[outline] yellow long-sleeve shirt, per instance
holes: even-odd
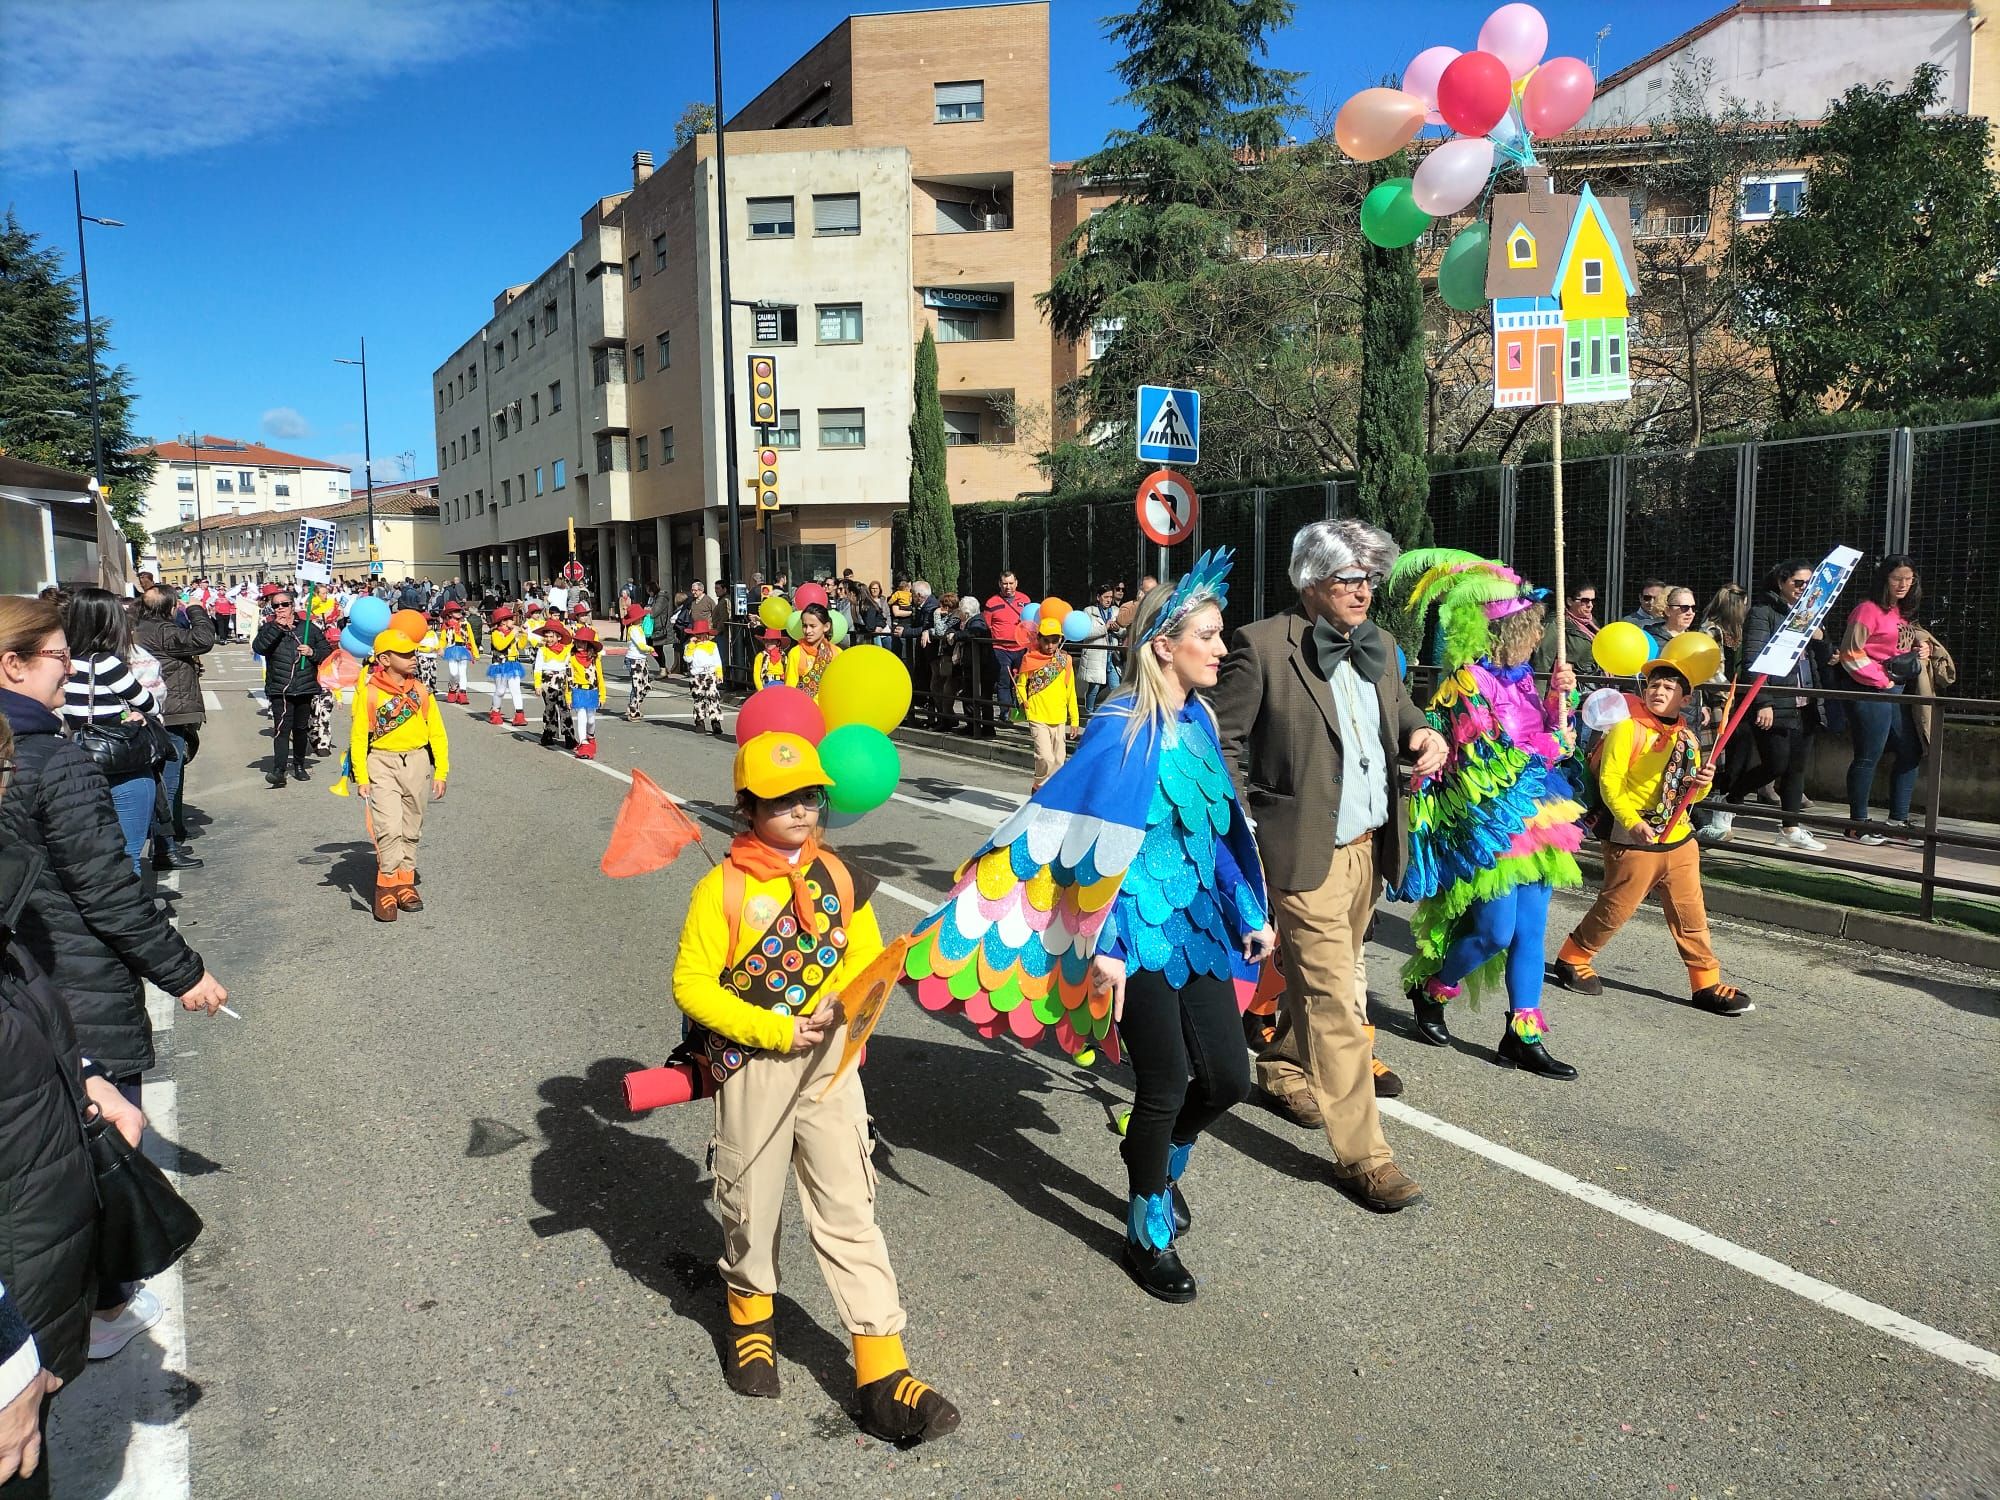
[[[746,879],[743,912],[734,953],[725,953],[728,927],[723,898],[723,871],[710,870],[697,884],[691,896],[674,969],[674,998],[685,1014],[696,1023],[745,1046],[776,1051],[788,1050],[793,1039],[793,1018],[744,1000],[721,984],[722,972],[749,955],[771,919],[755,920],[759,912],[774,913],[789,906],[793,897],[788,882]],[[836,995],[883,951],[884,943],[872,905],[863,903],[847,922],[847,943],[833,972],[802,1009],[810,1014],[826,995]]]
[[[382,691],[365,678],[354,691],[350,736],[350,754],[354,784],[365,791],[369,784],[368,756],[371,748],[396,753],[429,747],[433,758],[433,776],[436,781],[445,781],[450,767],[446,729],[435,695],[418,686],[425,708],[371,743],[370,728]]]
[[[571,689],[594,690],[602,693],[604,681],[602,659],[601,655],[593,655],[586,657],[572,655],[569,660],[570,682]]]
[[[1612,842],[1642,847],[1677,843],[1691,835],[1691,821],[1685,813],[1656,841],[1640,832],[1645,814],[1657,805],[1675,727],[1663,724],[1640,710],[1608,730],[1598,764],[1600,789],[1614,822]],[[1709,787],[1697,787],[1694,801],[1707,797]],[[1702,766],[1699,749],[1695,751],[1694,768]]]
[[[1023,709],[1027,722],[1055,725],[1067,724],[1072,728],[1080,728],[1080,710],[1076,693],[1073,664],[1065,659],[1062,669],[1050,684],[1038,692],[1029,695],[1025,690],[1029,674],[1024,670],[1017,680],[1023,691]]]

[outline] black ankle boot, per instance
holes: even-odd
[[[1410,991],[1408,995],[1414,1014],[1414,1032],[1417,1040],[1436,1047],[1449,1047],[1451,1039],[1446,1018],[1447,1004],[1429,997],[1420,987]]]
[[[1133,1197],[1128,1212],[1128,1231],[1122,1253],[1123,1265],[1141,1289],[1155,1298],[1172,1303],[1186,1303],[1196,1299],[1196,1282],[1180,1261],[1169,1234],[1172,1212],[1168,1193],[1149,1197]]]
[[[294,779],[304,783],[311,780],[308,767],[304,761],[298,761],[293,764],[291,774]]]
[[[1518,1068],[1553,1079],[1565,1081],[1578,1078],[1577,1068],[1552,1057],[1541,1040],[1529,1041],[1522,1038],[1510,1022],[1503,1033],[1496,1060],[1503,1067]]]

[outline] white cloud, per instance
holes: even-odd
[[[309,436],[312,429],[306,418],[294,408],[283,406],[264,411],[261,421],[262,429],[265,435],[276,439],[293,440]]]
[[[108,161],[170,157],[229,145],[335,112],[390,79],[520,39],[527,0],[340,0],[144,0],[7,0],[0,4],[0,56],[7,58],[5,88],[0,90],[0,156],[23,169],[94,165]]]

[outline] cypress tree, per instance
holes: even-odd
[[[1427,544],[1431,533],[1427,507],[1428,484],[1424,423],[1426,385],[1422,296],[1416,270],[1414,247],[1386,249],[1368,243],[1362,248],[1363,290],[1360,384],[1356,444],[1360,514],[1372,523],[1385,527],[1404,549]],[[1374,168],[1370,178],[1377,182],[1407,173],[1407,158],[1399,152]]]
[[[926,326],[915,357],[908,514],[905,531],[904,564],[908,577],[928,580],[938,592],[957,587],[959,575],[958,547],[946,474],[947,444],[938,383],[938,360],[933,332]]]

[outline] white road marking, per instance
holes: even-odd
[[[202,694],[204,707],[209,712],[220,712],[223,706],[220,698],[215,692],[205,689]]]
[[[954,817],[990,830],[996,828],[1017,810],[1019,804],[1004,811],[998,811],[969,802],[962,802],[957,797],[945,798],[914,797],[900,792],[891,793],[892,799],[920,808]],[[997,796],[1007,796],[1012,794],[992,793]]]
[[[179,1263],[145,1283],[162,1304],[163,1316],[144,1336],[160,1351],[154,1360],[124,1356],[103,1373],[138,1372],[137,1378],[100,1393],[113,1408],[128,1414],[132,1423],[119,1480],[105,1500],[180,1500],[190,1494],[189,1428],[186,1408],[177,1409],[175,1388],[184,1379],[188,1364],[183,1275]],[[176,1083],[148,1079],[143,1086],[143,1104],[151,1126],[144,1142],[146,1154],[162,1168],[177,1189],[181,1186],[177,1149],[165,1143],[179,1140]]]
[[[1378,1100],[1380,1112],[1609,1214],[1681,1244],[1824,1308],[1992,1380],[2000,1381],[2000,1354],[1967,1342],[1713,1234],[1395,1100]]]

